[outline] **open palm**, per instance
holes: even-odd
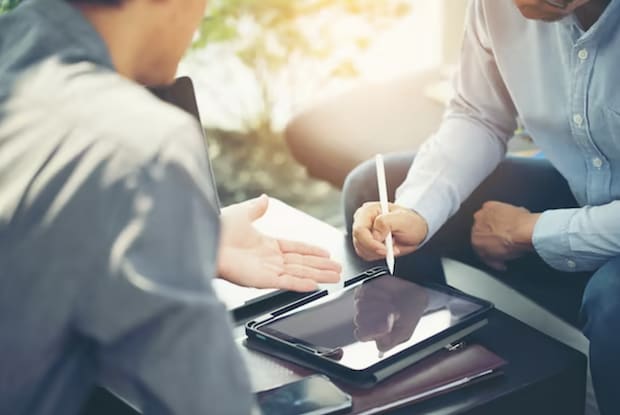
[[[339,281],[341,266],[329,258],[329,253],[320,248],[298,242],[275,239],[258,232],[251,223],[260,217],[267,211],[268,199],[265,195],[256,199],[229,206],[222,210],[222,234],[220,246],[219,269],[222,278],[239,285],[261,288],[273,288],[298,291],[311,291],[317,289],[317,283],[333,283]]]

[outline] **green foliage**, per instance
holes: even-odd
[[[217,90],[218,81],[204,80],[212,86],[201,94],[211,94],[209,102],[223,102],[219,107],[237,109],[232,103],[239,100],[239,93],[252,100],[255,110],[243,113],[248,116],[240,120],[237,131],[256,129],[266,125],[274,131],[280,131],[293,114],[321,93],[334,90],[352,82],[361,75],[364,54],[381,34],[392,27],[396,21],[411,14],[414,0],[211,0],[193,47],[194,53],[199,56],[217,56],[216,60],[203,60],[203,73],[209,73],[207,66],[231,67],[225,82],[234,85],[244,85],[233,76],[247,77],[232,69],[242,66],[252,72],[254,85],[245,89]],[[228,121],[220,124],[216,121],[206,125],[211,128],[217,125],[231,125]],[[192,76],[201,77],[201,69],[196,69]],[[253,91],[262,96],[257,101]],[[224,50],[228,53],[209,53]]]
[[[251,21],[261,30],[250,39],[244,39],[237,52],[248,65],[253,66],[259,58],[268,60],[270,66],[275,67],[285,64],[291,51],[298,51],[310,58],[327,58],[333,53],[337,40],[329,27],[321,27],[320,32],[310,35],[300,29],[299,21],[321,14],[330,15],[333,22],[337,26],[333,16],[353,15],[365,20],[370,24],[378,27],[410,12],[411,0],[211,0],[208,15],[201,25],[199,39],[194,43],[194,48],[201,48],[211,43],[238,40],[241,36],[238,29],[242,20]],[[350,41],[357,47],[363,50],[373,42],[362,34]],[[352,67],[349,62],[345,67]],[[351,72],[346,70],[342,73]]]
[[[21,0],[0,0],[0,14],[6,13],[7,12],[17,6],[20,1]]]

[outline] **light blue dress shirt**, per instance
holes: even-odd
[[[612,0],[599,20],[587,31],[582,30],[574,14],[553,23],[525,19],[511,0],[472,0],[469,9],[460,67],[455,84],[456,94],[449,106],[439,131],[423,145],[405,181],[398,190],[396,202],[416,210],[427,220],[431,236],[456,211],[464,200],[498,164],[505,157],[507,141],[516,127],[515,119],[519,116],[527,130],[546,156],[567,180],[581,208],[544,211],[536,225],[533,238],[534,248],[546,262],[556,269],[567,271],[595,270],[610,259],[620,254],[620,52],[620,1]]]
[[[248,414],[253,402],[248,377],[233,337],[227,309],[216,297],[210,282],[216,271],[216,254],[219,238],[219,218],[200,126],[191,116],[154,98],[147,90],[115,73],[104,42],[79,12],[63,0],[30,0],[0,19],[0,415],[76,415],[95,384],[108,384],[114,378],[132,391],[131,399],[147,414]]]

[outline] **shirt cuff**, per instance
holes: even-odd
[[[535,250],[546,263],[557,270],[568,272],[572,272],[581,271],[589,267],[585,264],[581,264],[579,260],[571,248],[570,239],[570,224],[578,209],[559,209],[557,210],[549,210],[542,213],[535,226],[532,240]]]
[[[443,225],[452,214],[452,207],[454,204],[450,197],[440,190],[435,185],[431,192],[431,187],[430,185],[420,189],[409,186],[405,189],[398,189],[396,195],[395,204],[411,209],[421,216],[426,221],[428,228],[428,232],[426,238],[420,245],[424,245]]]

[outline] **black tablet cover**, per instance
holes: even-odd
[[[250,347],[254,341],[260,343],[263,351],[267,348],[273,354],[362,386],[371,386],[378,381],[402,369],[447,345],[458,340],[485,324],[485,315],[493,306],[488,302],[465,294],[450,287],[416,283],[381,272],[379,276],[365,278],[350,285],[339,292],[329,293],[323,291],[247,324],[246,331]]]

